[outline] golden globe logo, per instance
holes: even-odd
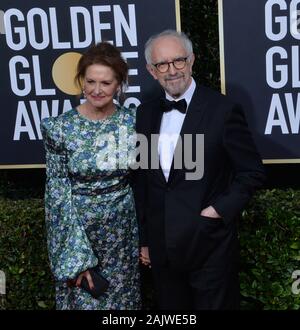
[[[77,52],[68,52],[58,57],[54,63],[52,69],[52,77],[54,82],[58,89],[59,89],[66,94],[71,95],[77,95],[82,93],[78,86],[76,86],[74,79],[76,74],[76,70],[78,62],[81,57],[81,54]]]

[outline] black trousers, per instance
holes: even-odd
[[[235,310],[239,309],[240,299],[238,272],[238,265],[236,264],[220,268],[212,267],[188,272],[178,271],[167,264],[163,266],[153,266],[152,271],[154,282],[154,287],[156,294],[158,308],[162,310]]]

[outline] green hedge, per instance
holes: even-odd
[[[300,309],[300,294],[295,295],[291,292],[292,284],[292,273],[296,270],[300,268],[300,190],[286,190],[272,190],[267,190],[256,195],[243,215],[240,227],[241,255],[241,292],[244,298],[242,306],[248,309]]]
[[[44,217],[44,207],[42,199],[22,199],[15,200],[4,198],[0,198],[0,270],[4,271],[6,275],[6,298],[3,304],[0,308],[15,309],[50,309],[54,307],[54,293],[52,279],[48,265],[48,261],[45,236]]]
[[[265,190],[258,193],[244,212],[240,224],[241,258],[241,279],[242,309],[258,310],[263,309],[300,309],[300,295],[295,295],[291,292],[293,271],[300,269],[299,263],[300,257],[300,191],[290,190]],[[22,199],[16,200],[0,197],[0,269],[5,271],[7,278],[7,288],[6,301],[0,304],[0,309],[49,309],[54,308],[54,288],[52,278],[50,273],[46,248],[43,203],[43,199]],[[145,308],[152,306],[151,295],[151,283],[147,283],[143,291],[144,296]]]

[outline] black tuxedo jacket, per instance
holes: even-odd
[[[233,103],[226,97],[206,87],[197,87],[190,103],[180,134],[183,142],[185,134],[193,134],[193,143],[190,151],[183,147],[181,151],[176,147],[174,157],[183,157],[182,153],[189,152],[195,161],[196,149],[195,134],[204,134],[204,166],[203,177],[196,180],[187,180],[186,174],[193,171],[186,168],[183,161],[183,169],[174,168],[174,159],[167,183],[161,168],[155,169],[144,169],[138,170],[136,177],[135,191],[142,246],[148,246],[152,265],[161,264],[167,262],[178,269],[189,270],[198,269],[205,266],[226,265],[228,258],[235,258],[237,249],[236,218],[249,200],[255,189],[262,185],[264,178],[264,171],[262,163],[251,136],[241,107]],[[140,105],[137,111],[137,121],[136,125],[137,133],[145,134],[150,146],[151,135],[159,133],[162,114],[162,104],[159,98]],[[222,218],[218,220],[200,216],[201,210],[212,205]],[[150,167],[151,159],[157,158],[157,144],[154,143],[152,150],[148,148],[148,162]]]

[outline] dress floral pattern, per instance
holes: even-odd
[[[75,108],[55,118],[51,117],[42,120],[41,127],[46,153],[46,171],[47,175],[45,197],[46,226],[50,266],[56,280],[56,309],[140,309],[140,289],[138,263],[138,233],[133,193],[129,184],[130,166],[135,158],[135,110],[117,106],[114,114],[104,120],[94,121],[83,117]],[[95,266],[99,267],[103,276],[109,280],[110,284],[107,294],[96,299],[82,289],[67,287],[66,280],[74,278],[81,272]]]

